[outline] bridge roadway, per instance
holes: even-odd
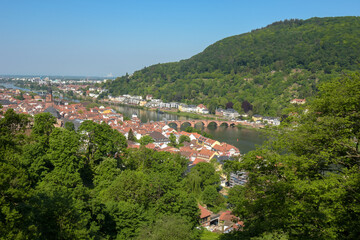
[[[189,123],[191,127],[196,127],[194,126],[198,123],[202,123],[204,127],[208,127],[209,124],[214,123],[218,126],[222,125],[223,124],[227,125],[228,127],[230,126],[234,126],[239,123],[238,122],[232,121],[227,121],[209,120],[168,120],[167,123],[168,125],[172,123],[175,124],[176,124],[177,128],[180,128],[182,124],[187,123]]]

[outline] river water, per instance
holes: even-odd
[[[225,142],[232,145],[236,146],[240,151],[243,154],[255,149],[257,145],[261,145],[266,139],[264,135],[260,132],[256,130],[242,128],[240,129],[236,127],[227,127],[223,126],[217,127],[213,125],[206,128],[202,128],[204,127],[197,123],[196,128],[202,129],[206,132],[214,136],[214,140],[215,139],[221,142]],[[143,123],[151,121],[181,120],[187,120],[191,118],[165,113],[159,113],[155,111],[140,109],[129,106],[113,106],[113,108],[119,111],[125,116],[130,117],[135,113]],[[187,127],[184,123],[181,128],[183,130]]]

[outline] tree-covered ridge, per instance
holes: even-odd
[[[227,102],[233,102],[235,110],[242,111],[241,104],[246,100],[254,105],[254,113],[274,115],[279,115],[292,98],[306,98],[314,95],[318,83],[338,75],[343,70],[359,70],[360,56],[360,17],[336,17],[334,18],[313,18],[306,20],[288,20],[274,23],[264,28],[247,33],[223,39],[213,44],[200,53],[189,59],[174,63],[159,64],[148,67],[136,72],[131,76],[123,76],[105,85],[113,95],[128,94],[144,95],[149,94],[167,101],[178,101],[192,103],[204,103],[211,111],[218,107],[225,107]]]

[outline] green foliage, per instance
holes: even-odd
[[[225,207],[224,204],[225,200],[223,196],[219,193],[218,192],[216,186],[212,185],[209,185],[205,187],[203,192],[202,193],[202,197],[203,203],[204,203],[211,209],[215,211],[213,212],[218,212],[220,209]]]
[[[80,126],[79,131],[82,132],[82,140],[84,144],[83,149],[85,150],[85,154],[89,162],[97,163],[102,160],[105,156],[110,157],[117,157],[120,153],[124,151],[127,146],[127,142],[125,137],[116,130],[112,129],[107,123],[97,124],[89,120],[85,120]]]
[[[156,221],[153,225],[142,228],[139,235],[138,239],[161,240],[186,240],[195,239],[193,233],[192,235],[191,227],[185,220],[178,216],[174,215],[164,216]]]
[[[177,142],[176,137],[172,132],[169,137],[170,142],[169,145],[170,146],[176,147],[177,146]]]
[[[128,140],[131,141],[137,141],[137,140],[134,134],[132,129],[130,128],[129,132],[128,133]]]
[[[145,148],[127,151],[125,137],[105,124],[99,124],[88,121],[83,122],[78,133],[72,130],[53,127],[54,119],[48,114],[36,115],[32,130],[30,126],[27,116],[8,110],[0,121],[1,158],[0,163],[0,233],[1,239],[132,239],[137,237],[144,226],[156,226],[151,231],[151,236],[162,236],[168,239],[169,229],[177,228],[170,233],[185,239],[194,239],[197,232],[195,228],[198,224],[198,210],[195,198],[185,190],[183,183],[187,160],[178,155],[163,152],[155,152]],[[24,135],[26,129],[32,131],[29,137]],[[157,229],[162,225],[167,229]]]
[[[204,190],[206,186],[213,185],[218,186],[220,182],[220,178],[218,174],[218,173],[215,172],[215,169],[213,165],[209,163],[205,162],[201,162],[191,169],[191,172],[197,172],[198,176],[199,176],[200,180],[199,184],[201,189]]]
[[[39,138],[44,137],[48,137],[51,133],[54,128],[54,124],[56,123],[56,118],[54,117],[49,113],[42,113],[35,115],[34,124],[32,129],[32,133],[34,136]]]
[[[191,140],[189,136],[185,135],[181,135],[179,138],[179,142],[180,144],[184,142],[190,142]]]
[[[65,125],[65,129],[69,130],[70,131],[75,131],[75,127],[73,122],[66,122]]]
[[[342,70],[359,70],[360,54],[359,46],[360,42],[360,17],[335,17],[331,18],[313,18],[306,20],[289,20],[274,23],[264,28],[223,39],[209,46],[202,52],[186,60],[174,63],[158,64],[137,71],[131,76],[124,76],[103,84],[113,96],[124,94],[143,95],[150,94],[167,102],[174,101],[189,103],[204,103],[213,114],[218,106],[224,108],[228,102],[232,102],[236,110],[241,110],[240,106],[245,100],[252,104],[254,114],[281,115],[281,109],[288,106],[291,99],[296,98],[309,98],[317,92],[317,85],[339,75]],[[243,111],[248,112],[248,107]]]
[[[143,136],[139,139],[139,141],[140,145],[143,146],[144,146],[150,143],[154,142],[154,139],[151,137],[147,135]]]
[[[307,107],[304,113],[288,118],[280,132],[271,138],[270,142],[262,148],[247,154],[241,164],[241,168],[247,171],[249,175],[247,186],[232,189],[229,193],[229,201],[234,207],[234,211],[244,219],[246,228],[244,232],[233,234],[238,236],[259,237],[255,239],[269,239],[275,235],[282,239],[353,239],[360,235],[356,225],[359,220],[359,185],[360,180],[359,167],[360,151],[359,147],[360,119],[360,74],[354,73],[321,85],[319,95]]]

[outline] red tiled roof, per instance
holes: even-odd
[[[205,156],[211,157],[215,152],[207,149],[206,148],[202,148],[200,152],[199,153],[200,155]]]
[[[193,161],[193,165],[195,165],[201,162],[205,162],[207,161],[199,158],[197,158]]]
[[[199,204],[198,203],[198,208],[199,208],[201,212],[200,217],[201,219],[209,216],[213,213],[207,209]]]
[[[229,211],[222,212],[220,215],[219,220],[222,221],[231,221],[236,220],[237,222],[239,218],[232,214],[231,211],[227,210]]]

